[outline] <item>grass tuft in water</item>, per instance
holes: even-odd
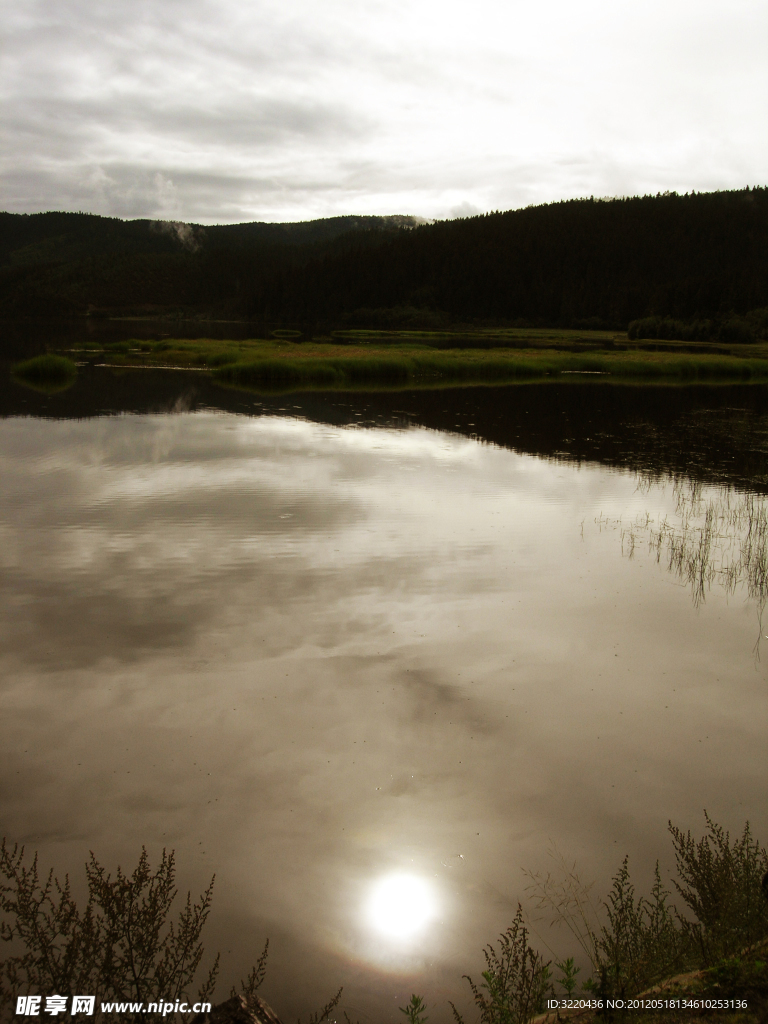
[[[12,368],[12,373],[15,378],[27,385],[49,393],[63,390],[72,385],[77,375],[77,366],[72,360],[59,355],[47,353],[16,364]]]
[[[670,522],[667,517],[657,520],[647,513],[621,529],[622,552],[633,559],[639,539],[646,538],[649,552],[690,589],[694,605],[705,602],[706,594],[713,584],[719,584],[729,596],[741,585],[745,585],[749,597],[756,600],[761,610],[768,601],[768,500],[761,494],[741,494],[726,486],[706,497],[700,482],[673,480],[676,522]]]

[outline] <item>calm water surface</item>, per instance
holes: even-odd
[[[465,1001],[461,973],[482,970],[481,948],[509,924],[527,883],[521,869],[546,869],[553,841],[604,893],[625,852],[643,888],[659,855],[666,874],[673,865],[666,821],[702,832],[704,809],[735,831],[748,819],[765,842],[768,698],[759,600],[742,584],[730,592],[714,578],[699,602],[688,585],[647,547],[653,522],[679,523],[679,497],[691,494],[685,460],[700,467],[698,498],[739,504],[746,474],[763,458],[765,422],[718,398],[718,413],[697,409],[702,423],[727,416],[731,440],[716,454],[658,442],[669,424],[648,412],[644,430],[566,429],[554,447],[564,450],[577,434],[596,456],[574,458],[541,442],[488,443],[477,423],[492,404],[522,419],[559,392],[479,389],[423,399],[444,418],[440,430],[419,414],[419,397],[390,398],[387,420],[377,398],[328,400],[339,416],[317,410],[318,397],[278,398],[246,409],[127,413],[72,420],[43,401],[24,417],[19,389],[0,423],[3,832],[79,878],[89,848],[106,864],[133,867],[144,843],[155,860],[164,846],[177,850],[181,887],[198,891],[218,875],[206,947],[224,952],[220,996],[249,968],[269,935],[271,958],[263,993],[283,1018],[307,1015],[343,983],[345,1010],[365,1021],[395,1020],[413,990],[426,995],[435,1024],[448,1019],[447,1000]],[[369,902],[376,884],[394,873],[420,880],[432,909],[384,932]],[[573,953],[565,937],[541,923],[536,928],[559,956]],[[621,466],[640,452],[641,472]]]

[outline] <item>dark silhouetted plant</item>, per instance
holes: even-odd
[[[410,1024],[426,1024],[429,1018],[425,1015],[426,1007],[422,997],[412,994],[409,1004],[405,1007],[400,1007],[400,1012],[404,1014]]]
[[[258,1007],[257,991],[263,983],[266,972],[266,965],[268,956],[269,940],[267,939],[262,953],[246,979],[240,983],[240,994],[234,985],[231,990],[231,997],[242,995],[249,1009],[254,1009]]]
[[[98,1007],[103,1001],[119,1003],[190,1002],[190,989],[198,973],[205,952],[200,937],[211,908],[214,878],[195,903],[190,894],[173,921],[170,913],[177,896],[175,854],[164,849],[158,866],[153,872],[145,847],[132,874],[125,874],[119,866],[113,879],[91,854],[86,869],[89,899],[81,912],[73,899],[68,875],[61,884],[52,869],[43,880],[39,874],[37,854],[27,867],[23,847],[10,849],[4,839],[0,847],[0,892],[0,937],[11,945],[13,955],[0,962],[0,1014],[11,1012],[19,994],[93,995]],[[257,991],[265,978],[269,941],[239,989],[249,1009],[260,1009]],[[196,1002],[210,1002],[220,968],[218,954],[197,992]],[[339,1003],[342,989],[321,1009],[310,1016],[308,1024],[322,1024]],[[121,1011],[100,1014],[104,1021],[146,1020],[145,1014]]]
[[[308,1019],[308,1024],[320,1024],[324,1021],[329,1019],[330,1015],[340,1001],[343,990],[343,988],[339,988],[338,992],[328,1001],[322,1009],[311,1014]],[[301,1024],[300,1019],[296,1024]]]
[[[189,894],[175,921],[168,919],[177,894],[174,853],[163,851],[160,864],[153,872],[144,847],[135,871],[129,876],[118,867],[114,880],[91,854],[86,870],[89,897],[84,911],[80,912],[72,896],[68,875],[61,884],[51,869],[44,882],[39,875],[37,854],[28,868],[24,863],[24,848],[9,849],[4,839],[0,848],[0,870],[5,880],[0,886],[0,905],[4,915],[0,935],[21,951],[0,963],[0,995],[11,1005],[19,993],[94,994],[98,1000],[140,1002],[185,999],[204,955],[200,935],[210,910],[214,878],[196,903]],[[219,967],[218,955],[198,992],[198,1000],[207,1000],[213,991]]]
[[[600,908],[591,897],[595,882],[582,883],[575,861],[571,864],[553,843],[548,853],[555,861],[556,868],[554,872],[534,872],[523,869],[530,882],[525,891],[533,901],[536,909],[550,916],[550,925],[565,925],[589,961],[593,972],[599,973],[600,960],[598,941],[601,928]]]
[[[752,838],[749,822],[745,824],[741,837],[731,843],[729,833],[714,822],[705,811],[708,833],[696,843],[689,831],[685,833],[670,822],[668,830],[672,833],[680,882],[674,882],[676,889],[697,920],[692,921],[680,915],[681,926],[698,953],[701,965],[707,967],[719,960],[732,955],[768,936],[768,905],[762,891],[762,879],[768,868],[768,851]]]
[[[569,999],[572,996],[577,986],[577,976],[580,972],[580,968],[575,966],[574,958],[570,957],[563,962],[556,962],[555,966],[561,973],[561,977],[555,980],[562,987]]]
[[[519,904],[513,923],[499,938],[498,950],[489,944],[484,951],[487,970],[482,972],[483,982],[479,986],[466,974],[476,1007],[480,1012],[480,1024],[526,1024],[542,1009],[547,992],[551,991],[549,965],[528,943],[528,933],[523,921],[522,908]],[[451,1002],[453,1014],[457,1024],[463,1024],[463,1019]]]
[[[602,928],[597,940],[598,958],[598,972],[602,994],[623,997],[639,993],[685,966],[687,945],[684,935],[677,925],[674,912],[668,903],[669,893],[662,884],[657,861],[655,871],[655,879],[650,899],[643,897],[635,898],[635,891],[629,875],[627,856],[613,880],[612,888],[604,904],[608,921]]]

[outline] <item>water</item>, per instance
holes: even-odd
[[[701,596],[648,542],[656,523],[682,528],[680,498],[737,504],[764,489],[768,395],[759,388],[683,390],[570,385],[362,395],[250,396],[217,388],[200,375],[93,373],[65,394],[47,397],[7,384],[0,419],[3,832],[78,879],[90,848],[106,866],[134,866],[143,843],[155,862],[163,846],[177,850],[180,887],[199,893],[216,871],[214,911],[206,931],[206,948],[223,952],[222,999],[270,937],[270,960],[263,992],[284,1020],[316,1009],[343,983],[345,1008],[353,1020],[394,1021],[414,990],[426,996],[434,1023],[449,1020],[448,998],[466,1006],[464,972],[480,975],[482,947],[510,923],[527,884],[522,869],[547,870],[553,842],[603,894],[626,852],[642,889],[658,856],[667,877],[673,865],[667,820],[701,834],[704,810],[735,831],[749,818],[762,841],[768,835],[765,649],[761,594],[712,574]],[[425,922],[383,933],[369,906],[374,885],[395,872],[426,886]],[[569,956],[568,937],[539,922],[535,944]]]

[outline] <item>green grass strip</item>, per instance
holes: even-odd
[[[768,360],[710,356],[656,357],[618,356],[607,354],[582,355],[555,352],[529,353],[516,351],[454,350],[448,352],[412,349],[379,356],[372,354],[327,357],[313,354],[253,358],[231,362],[215,371],[218,378],[236,386],[286,389],[304,386],[351,387],[367,384],[402,385],[409,382],[427,384],[468,381],[480,382],[509,381],[553,377],[569,374],[603,374],[614,379],[689,382],[727,380],[768,380]]]

